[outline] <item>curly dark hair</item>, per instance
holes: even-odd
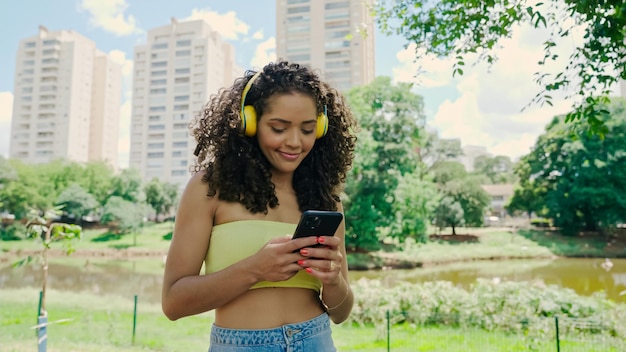
[[[337,210],[337,203],[348,171],[351,167],[354,154],[356,122],[343,97],[337,90],[321,80],[309,67],[284,61],[279,61],[265,66],[246,95],[246,105],[253,105],[259,118],[268,107],[268,99],[276,94],[300,93],[312,97],[316,103],[318,113],[325,110],[328,117],[328,130],[326,135],[316,141],[311,151],[294,172],[293,185],[301,212],[312,209],[327,210]],[[208,197],[218,195],[220,200],[242,203],[252,213],[267,213],[268,207],[273,208],[279,204],[271,178],[271,165],[260,149],[256,137],[246,137],[241,130],[240,114],[242,94],[245,86],[255,72],[247,71],[244,76],[235,80],[234,85],[213,95],[201,114],[191,124],[191,132],[197,142],[195,163],[191,167],[192,174],[206,170],[202,180],[208,184]]]

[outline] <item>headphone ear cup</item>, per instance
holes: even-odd
[[[316,129],[316,139],[318,139],[326,135],[328,128],[328,119],[325,113],[320,113],[317,118]]]
[[[257,129],[257,117],[255,109],[253,105],[244,106],[241,118],[242,120],[242,125],[244,134],[249,137],[255,136]]]

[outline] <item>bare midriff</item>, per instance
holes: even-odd
[[[317,292],[311,289],[295,288],[260,288],[250,290],[227,304],[217,309],[215,313],[215,323],[218,327],[237,329],[268,329],[278,327],[285,324],[297,323],[309,320],[318,316],[324,312]]]

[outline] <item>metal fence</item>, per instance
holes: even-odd
[[[562,317],[546,317],[523,320],[513,329],[509,326],[498,326],[498,316],[493,317],[494,325],[488,329],[465,323],[459,323],[455,315],[439,316],[435,322],[418,325],[410,324],[393,324],[394,317],[387,313],[387,320],[383,326],[375,326],[376,334],[362,334],[363,329],[358,326],[344,325],[334,328],[333,334],[338,336],[335,340],[339,351],[389,351],[470,352],[474,351],[487,352],[511,351],[570,352],[626,352],[626,340],[617,336],[608,326],[599,321]]]

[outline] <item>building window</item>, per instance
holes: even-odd
[[[60,44],[60,43],[61,42],[56,39],[51,39],[49,40],[44,40],[42,43],[43,46],[55,45]]]
[[[310,55],[308,54],[303,54],[299,55],[290,55],[289,58],[290,61],[301,62],[310,60]]]
[[[165,61],[162,61],[158,62],[152,62],[151,66],[152,68],[165,67],[167,66],[167,62]]]
[[[166,49],[168,47],[168,43],[167,42],[163,42],[161,43],[154,43],[151,48],[154,50],[162,49]]]
[[[167,75],[167,70],[159,70],[157,71],[152,71],[151,74],[153,76],[162,76]]]
[[[183,104],[185,105],[174,105],[174,111],[189,110],[189,105],[187,104]]]
[[[175,74],[177,75],[180,74],[188,74],[190,73],[190,69],[188,68],[179,68],[175,70]]]
[[[164,153],[162,152],[150,152],[148,153],[147,154],[147,158],[151,159],[154,158],[162,158],[164,157]]]
[[[165,144],[162,142],[158,143],[148,143],[148,146],[147,144],[148,149],[161,149],[165,147]]]
[[[175,96],[174,99],[175,102],[188,101],[189,99],[189,95],[185,95],[183,96]]]
[[[293,14],[306,12],[310,12],[310,6],[299,6],[301,7],[296,7],[288,8],[287,10],[287,14]]]
[[[325,5],[325,9],[328,10],[343,8],[345,8],[349,7],[349,2],[347,1],[341,1],[343,2],[326,3]]]
[[[163,85],[167,83],[167,80],[165,79],[159,79],[155,80],[151,80],[150,83],[152,85]]]
[[[176,51],[175,56],[178,57],[190,56],[191,54],[191,50],[182,50],[180,51]]]
[[[151,112],[161,112],[166,110],[165,106],[157,106],[155,107],[150,107],[149,110]]]
[[[165,94],[166,92],[166,88],[159,88],[157,89],[152,89],[150,90],[150,94]]]
[[[191,40],[179,40],[176,42],[176,46],[178,47],[189,46],[191,45]]]

